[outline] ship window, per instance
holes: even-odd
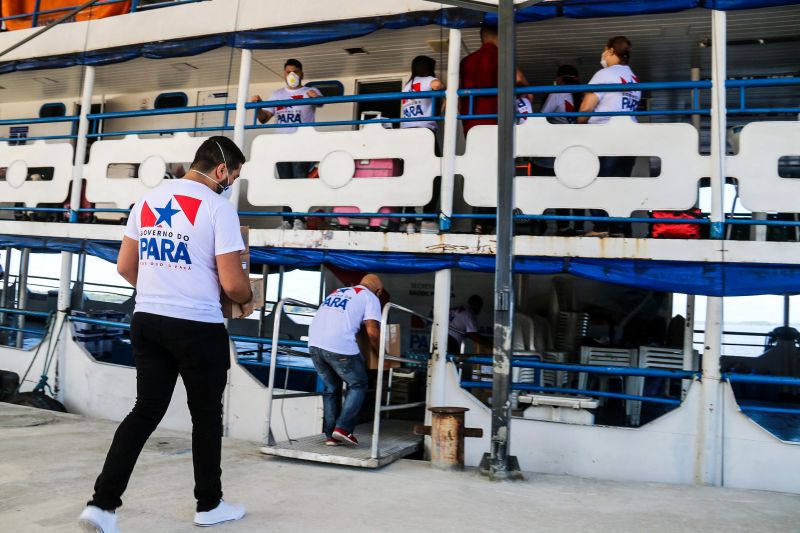
[[[355,163],[354,178],[380,178],[401,177],[404,172],[404,160],[399,158],[374,158],[372,159],[355,159]],[[313,161],[306,162],[278,162],[276,166],[276,172],[278,179],[319,178],[319,162]]]
[[[180,92],[173,92],[169,93],[162,93],[157,96],[154,103],[154,109],[178,108],[187,106],[188,100],[186,93]]]
[[[306,84],[306,86],[314,88],[320,91],[321,94],[325,97],[340,96],[344,95],[344,86],[339,80],[328,80],[326,81],[317,81]]]
[[[784,156],[779,159],[778,164],[778,173],[781,178],[793,178],[797,179],[800,178],[800,155],[796,155],[792,156]]]
[[[554,171],[555,158],[549,157],[517,157],[515,160],[516,176],[555,176]],[[661,158],[654,156],[633,156],[637,158],[630,177],[645,178],[655,178],[661,176]]]
[[[66,107],[64,103],[56,102],[48,103],[41,106],[39,113],[39,117],[43,118],[62,117],[66,115]]]
[[[138,179],[139,163],[112,163],[108,165],[106,175],[110,179]],[[191,165],[191,162],[172,162],[166,164],[164,179],[173,179],[182,178]]]

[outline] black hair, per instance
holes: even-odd
[[[480,29],[480,33],[481,41],[484,42],[487,37],[490,36],[496,37],[498,35],[498,31],[497,26],[489,24],[483,24]]]
[[[568,85],[578,83],[579,75],[577,68],[572,65],[564,64],[559,66],[556,73],[557,77],[572,78],[569,82],[565,83]],[[580,106],[583,99],[584,93],[580,92],[572,93],[573,105],[576,110],[580,109]]]
[[[480,307],[484,306],[483,305],[483,300],[479,295],[475,294],[471,296],[470,296],[467,303],[471,306]]]
[[[219,164],[226,163],[228,170],[232,172],[239,168],[244,163],[246,159],[244,155],[237,145],[229,138],[222,136],[212,136],[203,142],[198,149],[190,168],[205,172],[216,168]]]
[[[289,59],[285,62],[284,66],[284,70],[287,66],[293,66],[297,68],[302,71],[303,69],[302,64],[299,60],[295,59]]]
[[[432,57],[421,55],[416,57],[412,60],[411,69],[411,77],[408,81],[412,81],[416,77],[426,77],[431,76],[435,77],[435,70],[436,62]]]
[[[619,57],[621,64],[626,65],[629,63],[632,43],[626,36],[617,36],[609,39],[605,48],[612,49],[615,55]]]
[[[569,77],[578,78],[579,74],[577,69],[573,65],[564,64],[559,66],[556,73],[557,77],[565,76]]]

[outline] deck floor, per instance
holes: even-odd
[[[289,441],[278,442],[273,446],[262,447],[261,452],[265,454],[308,461],[366,468],[378,468],[415,453],[420,449],[423,441],[422,437],[413,434],[413,422],[390,420],[381,421],[378,459],[371,458],[372,424],[362,424],[355,429],[354,433],[359,440],[359,445],[355,447],[343,445],[333,447],[324,445],[324,434],[316,435]]]
[[[526,473],[524,482],[490,483],[471,469],[461,473],[433,471],[427,462],[404,459],[376,470],[291,460],[261,455],[257,443],[224,439],[222,462],[225,499],[246,505],[248,514],[243,520],[214,527],[214,533],[291,533],[345,529],[354,533],[407,533],[419,531],[454,533],[501,531],[647,533],[702,532],[747,533],[764,531],[797,532],[800,495],[706,487],[582,479],[574,477]],[[78,532],[77,517],[90,495],[116,427],[116,422],[41,411],[0,403],[0,530],[4,532]],[[199,530],[191,524],[194,511],[191,444],[190,434],[159,429],[144,447],[118,513],[122,532],[186,533]]]

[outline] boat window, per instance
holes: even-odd
[[[515,157],[516,176],[554,176],[555,172],[554,168],[555,162],[555,158],[549,157]],[[634,156],[636,160],[631,173],[630,177],[648,177],[652,178],[659,177],[661,173],[661,158],[654,156]]]
[[[375,158],[371,159],[355,159],[354,178],[383,178],[398,177],[403,176],[404,160],[399,158]],[[320,162],[316,161],[294,162],[283,161],[276,164],[277,179],[287,179],[320,178]]]
[[[58,102],[53,102],[51,103],[46,103],[42,105],[39,111],[39,117],[43,118],[62,117],[66,115],[66,107],[64,103]]]
[[[800,155],[793,155],[791,156],[784,156],[779,159],[778,164],[778,173],[781,178],[793,178],[797,179],[800,178]]]
[[[106,174],[109,179],[133,179],[138,178],[139,163],[113,163],[108,165]],[[174,162],[166,164],[165,179],[173,179],[182,178],[191,165],[191,162]]]
[[[27,167],[27,176],[26,181],[52,181],[54,175],[55,169],[54,167]],[[0,167],[0,181],[6,181],[7,167]]]
[[[326,97],[336,96],[340,96],[344,95],[344,86],[339,80],[327,80],[325,81],[316,81],[307,83],[306,86],[314,88],[320,91],[321,94]]]
[[[172,92],[168,93],[162,93],[157,96],[154,103],[154,109],[178,108],[187,106],[188,100],[186,93],[180,92]]]

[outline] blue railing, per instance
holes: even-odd
[[[730,383],[738,383],[757,384],[781,386],[800,387],[800,378],[796,377],[762,375],[731,373],[723,373],[722,377]],[[790,408],[756,405],[741,405],[740,403],[739,407],[742,412],[758,412],[800,415],[800,408]]]
[[[39,27],[40,18],[44,15],[50,15],[65,14],[73,10],[76,6],[72,6],[53,9],[40,9],[41,0],[36,0],[33,11],[26,13],[22,13],[0,17],[0,22],[4,21],[31,18],[31,27]],[[142,4],[141,0],[131,0],[130,12],[166,7],[183,4],[200,2],[206,0],[165,0],[154,3]],[[123,3],[128,0],[102,0],[86,9],[97,7]],[[48,20],[45,24],[50,21],[48,16]]]
[[[700,371],[671,370],[652,368],[631,368],[550,363],[533,360],[529,358],[513,358],[512,367],[587,373],[602,375],[637,377],[653,377],[673,379],[699,379],[701,375]],[[681,401],[676,399],[633,395],[603,391],[558,387],[546,387],[535,384],[525,383],[511,383],[511,390],[535,392],[549,392],[565,394],[575,394],[646,402],[673,405],[680,405]],[[494,363],[491,357],[472,356],[464,358],[458,358],[461,362],[490,365]],[[492,382],[461,381],[461,386],[465,388],[492,388]],[[448,356],[451,361],[457,358]]]

